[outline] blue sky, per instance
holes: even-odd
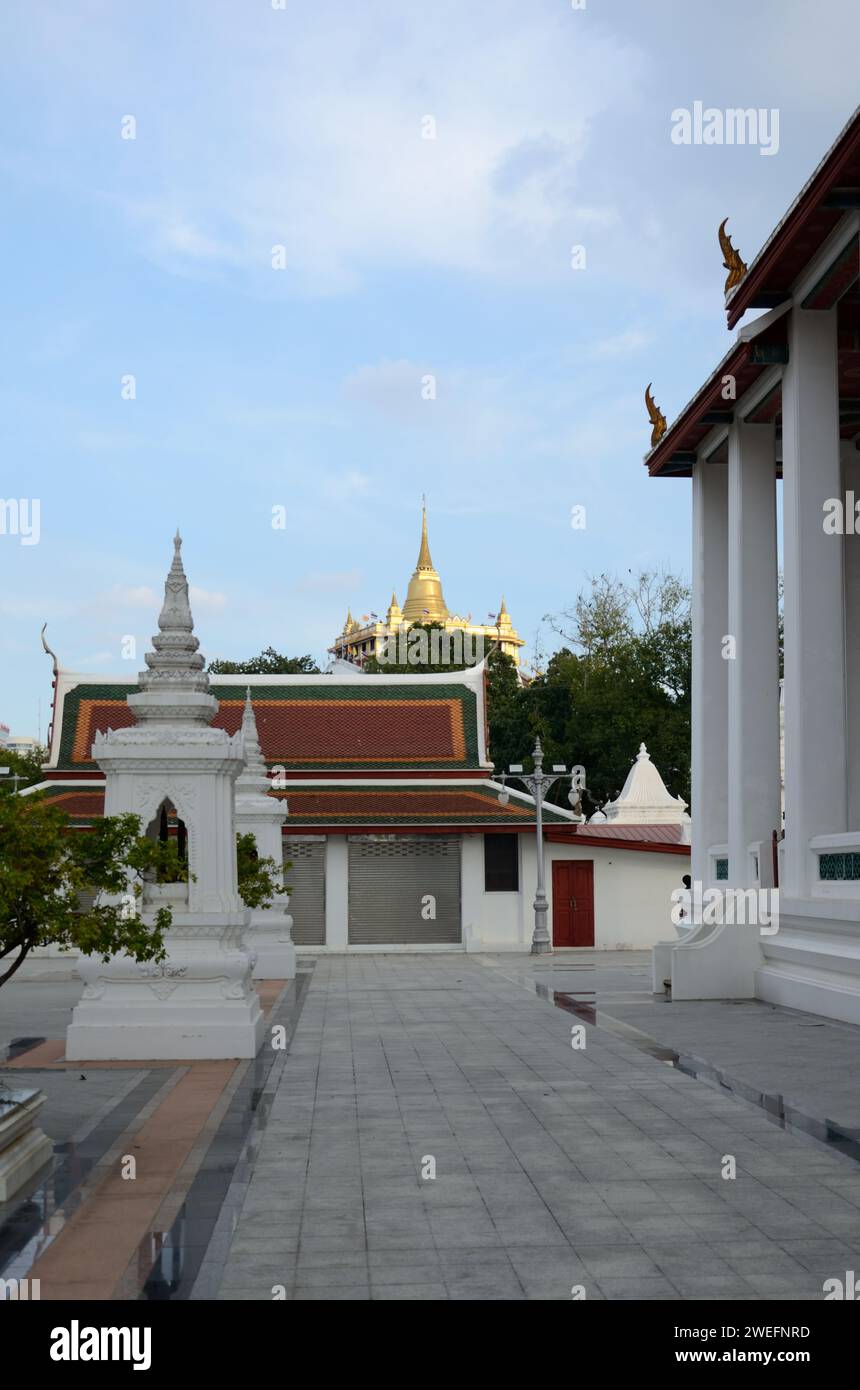
[[[716,228],[722,217],[749,261],[856,105],[857,1],[591,0],[579,11],[564,0],[294,0],[126,4],[6,0],[0,18],[4,300],[0,336],[0,497],[40,499],[40,543],[0,534],[0,719],[21,735],[47,723],[51,670],[38,642],[42,621],[64,667],[127,676],[137,670],[155,624],[175,526],[180,525],[202,651],[208,656],[248,657],[265,646],[322,657],[346,613],[380,612],[395,585],[401,600],[418,551],[420,494],[428,493],[432,550],[450,609],[482,619],[504,597],[530,648],[545,614],[571,604],[586,574],[664,565],[689,572],[689,482],[648,479],[641,462],[650,438],[642,397],[647,382],[670,420],[728,346]],[[765,158],[756,147],[676,146],[670,139],[672,110],[694,103],[779,109],[780,152]],[[136,635],[139,660],[122,660],[122,637]],[[571,507],[587,506],[587,529],[570,529]],[[585,246],[586,269],[571,270],[571,246]],[[121,378],[134,374],[136,399],[122,400]],[[436,400],[421,399],[425,375],[436,376]],[[272,269],[272,246],[284,246],[285,270]],[[284,530],[270,526],[276,505],[287,508]],[[130,114],[137,138],[120,138]],[[421,138],[432,115],[437,138]]]

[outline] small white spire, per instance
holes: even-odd
[[[181,554],[182,541],[178,528],[173,542],[174,552],[170,568],[165,582],[164,599],[158,622],[159,632],[152,640],[153,651],[144,655],[148,671],[140,675],[140,689],[150,689],[161,683],[169,681],[173,687],[184,682],[192,682],[194,690],[209,690],[208,676],[203,673],[204,657],[198,652],[199,642],[193,633],[194,624],[190,606],[188,582],[184,571]]]
[[[164,587],[164,600],[158,620],[159,631],[152,639],[152,650],[145,654],[146,669],[138,675],[139,693],[128,695],[127,702],[138,722],[158,721],[185,724],[210,724],[219,705],[211,693],[203,655],[199,652],[190,605],[188,584],[181,557],[182,540],[178,527],[173,542],[173,556]]]
[[[246,758],[246,768],[249,773],[266,776],[266,765],[261,751],[255,714],[251,698],[250,685],[246,689],[246,699],[243,712],[242,727]]]
[[[672,797],[665,785],[647,750],[645,743],[641,741],[638,753],[631,767],[620,795],[604,807],[607,821],[619,823],[665,823],[682,824],[687,805],[682,798]]]

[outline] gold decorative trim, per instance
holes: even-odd
[[[724,218],[718,230],[719,243],[724,257],[723,264],[728,273],[723,291],[727,293],[741,282],[747,272],[748,267],[732,244],[731,239],[725,230],[728,218]]]
[[[645,403],[652,426],[651,443],[652,448],[657,445],[665,433],[667,428],[666,417],[656,404],[651,394],[651,382],[645,391]]]

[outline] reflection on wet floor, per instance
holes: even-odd
[[[20,1037],[12,1039],[5,1051],[2,1060],[6,1062],[14,1061],[20,1055],[42,1044],[47,1040],[43,1037]]]
[[[276,1060],[285,1058],[301,1009],[312,971],[301,970],[267,1022],[285,1027],[286,1049],[275,1051],[269,1043],[269,1031],[258,1058],[248,1063],[221,1123],[217,1126],[180,1210],[168,1229],[149,1231],[139,1246],[134,1266],[115,1295],[124,1298],[187,1299],[219,1218],[228,1220],[232,1204],[238,1214],[271,1104],[270,1076]],[[0,1205],[0,1276],[6,1279],[24,1278],[103,1179],[103,1169],[92,1178],[93,1172],[163,1086],[168,1089],[175,1071],[154,1067],[79,1141],[55,1142],[53,1162],[7,1203]],[[9,1049],[9,1059],[41,1043],[45,1039],[16,1039]]]
[[[306,994],[311,972],[302,969],[293,986],[285,990],[268,1023],[285,1026],[288,1048],[277,1052],[267,1043],[254,1061],[242,1064],[220,1120],[216,1120],[184,1200],[172,1207],[162,1229],[149,1229],[113,1297],[167,1301],[214,1296],[244,1201],[274,1097]],[[597,972],[594,965],[563,963],[519,973],[517,983],[586,1024],[604,1030],[659,1061],[762,1110],[775,1125],[823,1144],[829,1151],[860,1162],[860,1133],[811,1117],[784,1102],[783,1096],[759,1092],[696,1057],[680,1053],[611,1014],[612,1001],[652,998],[647,990],[630,991],[630,974]],[[31,1188],[0,1209],[0,1272],[6,1278],[23,1278],[102,1179],[103,1170],[92,1173],[144,1109],[154,1103],[173,1073],[155,1068],[145,1074],[82,1140],[56,1144],[53,1169],[34,1179]],[[15,1044],[35,1046],[39,1039],[17,1039]]]
[[[19,1192],[8,1202],[0,1205],[0,1273],[6,1279],[23,1278],[36,1259],[49,1247],[74,1213],[90,1195],[88,1180],[93,1170],[165,1081],[165,1071],[154,1071],[145,1075],[80,1142],[68,1141],[54,1143],[54,1161],[40,1174],[35,1175],[23,1193]]]
[[[149,1232],[139,1247],[137,1265],[142,1274],[141,1290],[127,1295],[155,1301],[189,1299],[217,1225],[232,1233],[243,1203],[263,1132],[268,1122],[274,1090],[273,1071],[279,1058],[282,1066],[298,1021],[312,972],[300,970],[293,988],[288,989],[279,1007],[268,1017],[267,1028],[282,1025],[286,1033],[286,1048],[276,1051],[266,1041],[256,1059],[249,1064],[209,1145],[178,1214],[169,1229]]]
[[[806,1137],[855,1162],[860,1162],[860,1131],[851,1130],[832,1121],[812,1116],[785,1102],[783,1095],[760,1091],[697,1057],[668,1048],[649,1035],[598,1008],[596,990],[559,990],[536,979],[533,987],[539,996],[590,1025],[600,1028],[630,1043],[657,1060],[763,1111],[769,1120],[784,1130]],[[552,977],[560,970],[594,970],[594,965],[553,966],[542,972]],[[609,999],[643,998],[642,991],[637,994],[607,991]]]

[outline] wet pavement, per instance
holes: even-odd
[[[661,1051],[554,1006],[546,992],[557,980],[522,958],[364,956],[319,959],[224,1265],[218,1297],[261,1299],[565,1299],[580,1288],[588,1299],[821,1299],[823,1280],[855,1267],[860,1246],[860,1171],[855,1164],[771,1123],[763,1112],[682,1072]],[[636,993],[620,971],[606,995]],[[577,973],[565,970],[570,995],[589,993]],[[571,1027],[585,1025],[585,1050],[571,1047]],[[730,1154],[738,1165],[735,1179],[721,1177]]]
[[[43,1299],[79,1288],[80,1296],[155,1299],[565,1299],[577,1293],[591,1299],[821,1299],[824,1279],[840,1278],[860,1260],[860,1168],[852,1125],[858,1107],[850,1077],[858,1030],[762,1005],[670,1005],[652,996],[645,953],[560,953],[547,962],[519,956],[363,955],[301,959],[299,978],[271,1000],[270,1026],[283,1026],[283,1048],[267,1043],[254,1063],[135,1065],[66,1069],[61,1062],[27,1069],[28,1057],[51,1057],[49,1025],[63,1008],[62,989],[51,984],[46,1023],[34,1006],[44,986],[20,985],[3,1041],[10,1049],[7,1082],[47,1089],[46,1128],[56,1142],[55,1167],[0,1211],[0,1275],[41,1277]],[[141,1155],[138,1188],[118,1183],[117,1166],[125,1152]],[[732,1156],[737,1177],[722,1177]]]
[[[674,1002],[651,993],[650,954],[643,952],[614,954],[593,952],[558,953],[547,963],[491,957],[488,963],[506,976],[581,1017],[658,1054],[689,1073],[763,1109],[774,1123],[797,1130],[860,1160],[860,1093],[853,1060],[860,1045],[860,1030],[856,1026],[752,1000]]]

